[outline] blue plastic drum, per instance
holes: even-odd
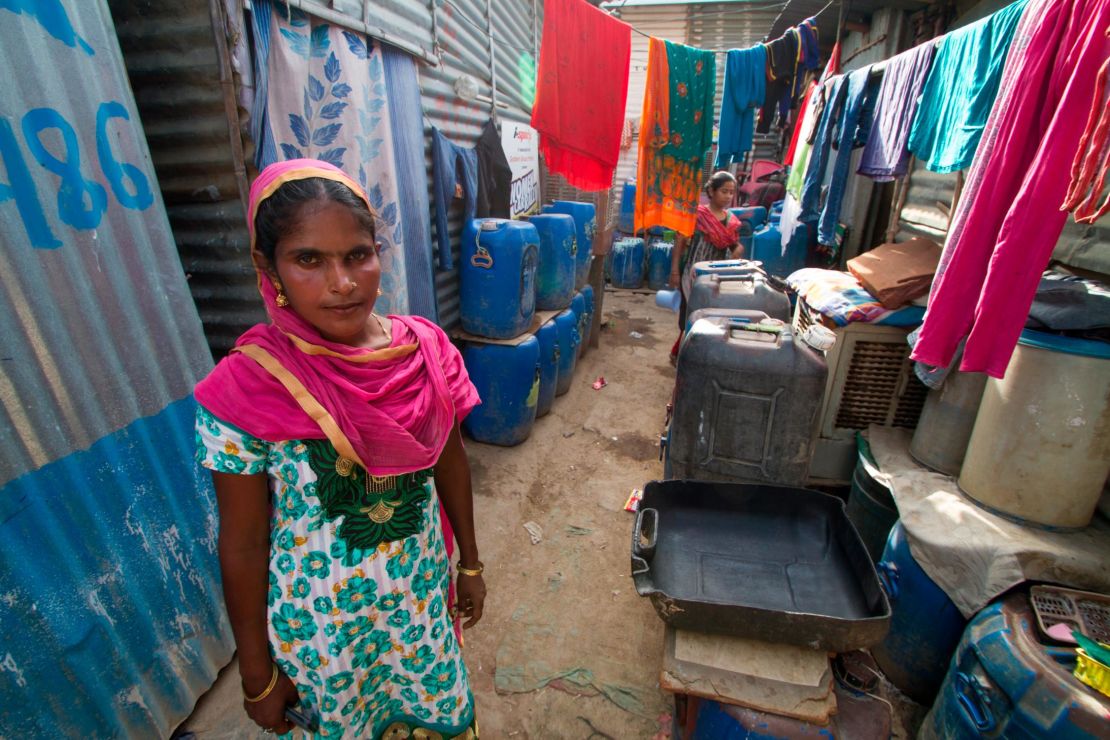
[[[463,348],[462,356],[471,381],[477,390],[482,403],[473,409],[463,422],[463,428],[475,441],[504,446],[512,446],[523,442],[531,432],[536,416],[541,377],[540,346],[536,337],[531,336],[515,346],[492,344],[470,343]]]
[[[649,289],[657,291],[667,287],[671,270],[671,263],[673,248],[673,244],[666,242],[653,242],[648,250],[648,285]]]
[[[585,305],[585,310],[586,314],[580,323],[582,328],[580,332],[581,336],[581,342],[579,352],[580,359],[586,353],[592,332],[593,317],[595,308],[593,287],[589,285],[584,285],[581,290]]]
[[[541,417],[550,412],[555,397],[559,368],[559,352],[557,328],[554,319],[548,321],[538,329],[535,335],[539,344],[540,382],[536,413],[537,418]]]
[[[498,339],[509,339],[520,335],[531,326],[536,306],[536,277],[538,265],[539,236],[534,226],[528,222],[499,219],[475,219],[464,226],[461,247],[460,282],[460,318],[463,330],[472,334]]]
[[[540,310],[561,310],[568,306],[575,292],[576,236],[576,226],[573,218],[565,214],[548,213],[530,216],[529,221],[539,233],[539,254],[536,284],[536,308]]]
[[[561,396],[568,392],[571,386],[576,365],[579,344],[581,340],[578,324],[578,317],[573,310],[569,309],[557,315],[554,320],[556,325],[559,351],[559,368],[555,396]]]
[[[967,622],[951,600],[928,576],[912,556],[903,526],[899,521],[891,530],[877,568],[892,609],[890,632],[882,643],[872,648],[872,655],[888,679],[907,696],[926,706],[931,705],[944,678],[951,658],[959,642]]]
[[[543,213],[557,213],[569,215],[574,219],[576,227],[576,242],[577,246],[575,268],[575,288],[579,289],[587,283],[596,225],[596,207],[590,203],[570,201],[555,201],[551,204],[543,207]]]
[[[621,239],[614,244],[609,256],[610,262],[611,280],[614,287],[634,289],[642,287],[644,279],[645,250],[643,238],[634,237]]]
[[[799,225],[789,243],[784,254],[781,242],[781,232],[777,222],[772,222],[765,226],[754,234],[752,248],[749,256],[751,260],[760,261],[768,274],[783,278],[805,267],[809,238],[809,230],[803,225]]]

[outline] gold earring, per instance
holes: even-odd
[[[280,284],[276,284],[275,287],[277,291],[277,295],[275,300],[277,307],[284,308],[289,305],[289,301]]]
[[[383,293],[382,289],[378,288],[377,291],[377,296],[379,296],[379,297],[383,295]]]

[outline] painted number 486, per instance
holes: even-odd
[[[79,230],[96,229],[107,207],[107,192],[98,181],[86,179],[82,173],[80,145],[74,127],[55,109],[44,107],[30,110],[24,115],[20,123],[27,150],[39,165],[59,178],[56,202],[59,220]],[[12,124],[7,118],[0,117],[0,158],[7,172],[7,182],[0,182],[0,204],[14,201],[33,248],[53,249],[62,245],[47,221],[38,190]],[[149,181],[137,166],[117,160],[110,144],[108,126],[110,119],[130,120],[127,110],[120,102],[106,101],[99,106],[96,116],[96,150],[101,170],[116,200],[127,209],[144,210],[153,203],[153,195]],[[51,130],[56,130],[62,145],[60,158],[45,145],[43,134]]]

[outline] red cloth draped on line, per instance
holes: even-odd
[[[631,39],[629,26],[581,0],[545,0],[543,33],[537,79],[537,92],[530,124],[540,133],[540,148],[549,171],[563,176],[574,187],[589,191],[609,189],[619,157],[628,85]]]

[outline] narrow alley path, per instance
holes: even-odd
[[[648,601],[637,596],[629,576],[629,543],[633,516],[622,509],[630,491],[663,474],[657,441],[675,376],[667,355],[676,334],[674,315],[654,305],[653,295],[610,290],[604,300],[601,345],[580,360],[570,392],[557,399],[551,413],[537,422],[530,438],[520,446],[506,449],[467,441],[473,473],[477,530],[489,590],[483,622],[465,635],[465,655],[475,695],[480,729],[484,738],[649,738],[669,736],[671,703],[658,687],[663,630]],[[234,737],[261,737],[242,710],[238,675],[233,663],[183,726],[203,740]],[[542,529],[542,539],[534,546],[524,524],[532,521]],[[590,385],[601,375],[609,385],[596,392]]]

